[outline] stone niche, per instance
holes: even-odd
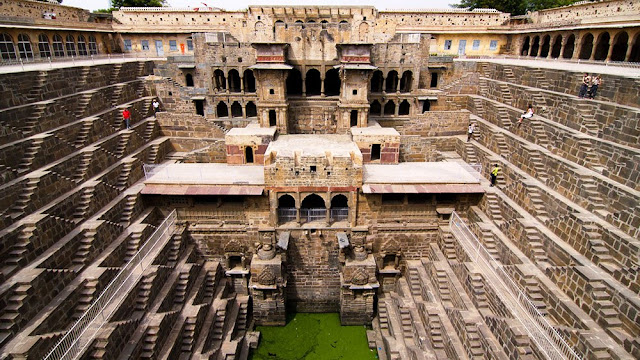
[[[363,245],[356,245],[353,249],[352,253],[346,259],[342,269],[341,278],[340,309],[341,325],[366,325],[371,323],[374,315],[374,308],[376,292],[379,286],[376,275],[377,269],[376,263],[372,254],[369,254]]]
[[[262,128],[256,125],[251,125],[244,128],[233,128],[226,134],[225,139],[227,155],[227,163],[234,165],[264,165],[264,155],[268,146],[275,137],[276,128]]]
[[[362,154],[362,159],[363,163],[397,164],[399,160],[400,135],[394,128],[386,128],[378,126],[371,126],[364,128],[351,128],[352,140],[356,143]]]
[[[253,317],[257,325],[271,325],[284,326],[286,323],[286,273],[284,269],[283,254],[277,253],[275,245],[271,243],[267,243],[259,246],[257,253],[253,255],[251,266],[251,275],[249,285],[249,289],[253,302]]]

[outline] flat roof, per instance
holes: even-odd
[[[251,126],[251,123],[249,126],[241,128],[233,128],[227,132],[226,136],[274,136],[276,131],[276,127],[267,127]]]
[[[349,135],[321,134],[299,134],[295,135],[280,135],[277,140],[271,142],[266,151],[265,157],[271,152],[275,151],[278,157],[293,157],[295,153],[299,151],[301,156],[320,156],[324,157],[328,151],[334,157],[350,157],[352,153],[360,155],[360,151]]]
[[[351,130],[352,135],[356,136],[363,135],[378,135],[397,136],[401,136],[396,129],[390,127],[370,126],[365,128],[357,127],[352,127]]]
[[[480,184],[479,180],[459,164],[454,162],[407,162],[403,163],[386,165],[382,164],[363,164],[363,184]]]
[[[154,167],[151,171],[147,170],[147,179],[144,181],[145,185],[150,184],[174,184],[179,185],[192,184],[215,185],[264,185],[264,168],[260,165],[230,165],[223,163],[174,163]]]

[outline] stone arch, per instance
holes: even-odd
[[[79,35],[77,41],[78,55],[80,56],[84,56],[88,55],[86,40],[84,36],[83,35]]]
[[[611,61],[625,61],[626,53],[628,49],[629,37],[626,31],[621,31],[616,34],[613,41],[613,48],[611,52]]]
[[[405,99],[399,104],[398,115],[409,115],[410,113],[410,103]]]
[[[404,71],[402,77],[400,81],[400,92],[410,92],[412,88],[412,86],[413,76],[412,71],[406,70],[408,71]]]
[[[256,83],[254,74],[252,70],[250,69],[246,69],[243,74],[244,82],[244,91],[248,93],[255,93],[256,91]]]
[[[260,32],[264,31],[265,27],[265,23],[261,21],[257,21],[255,24],[254,28],[256,33],[260,33]]]
[[[321,208],[326,209],[326,203],[324,198],[317,194],[307,194],[303,199],[300,207],[306,209]]]
[[[51,54],[51,49],[48,37],[44,34],[39,34],[38,39],[38,47],[39,53],[41,58],[44,58],[51,57],[52,53]]]
[[[194,82],[192,74],[188,73],[185,76],[185,83],[187,87],[192,87],[194,86]]]
[[[339,75],[339,71],[336,69],[331,69],[326,72],[324,83],[325,81],[325,95],[329,96],[333,96],[340,95],[341,81]]]
[[[70,57],[78,55],[76,53],[75,41],[73,36],[69,34],[69,35],[66,36],[66,45],[65,43],[66,51],[66,55]]]
[[[540,46],[540,37],[536,35],[533,40],[532,46],[531,47],[530,56],[532,56],[534,57],[538,55],[538,51]]]
[[[388,92],[396,92],[396,91],[398,84],[398,75],[397,71],[393,70],[388,73],[385,86],[385,91]]]
[[[562,36],[558,34],[559,35],[555,36],[551,50],[551,57],[554,58],[559,58],[562,46]]]
[[[599,35],[597,40],[596,45],[594,56],[594,60],[606,60],[609,51],[610,43],[609,45],[610,40],[610,36],[608,32],[604,32]]]
[[[349,207],[349,203],[348,198],[346,195],[342,194],[335,194],[331,199],[331,208],[335,208],[338,207],[347,208]]]
[[[232,117],[242,117],[242,107],[238,101],[234,101],[231,106],[231,113]]]
[[[375,100],[371,103],[370,108],[370,114],[373,115],[381,115],[382,108],[380,102],[377,100]]]
[[[632,45],[628,60],[630,62],[640,62],[640,32],[635,34],[636,35]]]
[[[566,59],[570,59],[573,57],[575,45],[575,36],[574,34],[570,34],[566,41],[562,57]]]
[[[366,41],[369,30],[369,24],[365,22],[361,22],[358,28],[359,40],[360,41]]]
[[[241,91],[241,82],[238,70],[234,69],[233,69],[228,72],[228,75],[229,91],[232,92],[236,93]]]
[[[316,69],[312,69],[307,70],[305,81],[306,91],[306,95],[308,96],[321,95],[321,84],[322,82],[320,72]]]
[[[216,109],[217,117],[219,118],[224,117],[228,117],[229,115],[228,111],[228,107],[226,103],[222,101],[221,101],[217,104]]]
[[[251,101],[249,101],[246,105],[246,116],[247,118],[252,117],[257,117],[257,109],[255,103]]]
[[[382,92],[383,86],[383,82],[384,80],[382,71],[378,70],[375,70],[373,74],[371,80],[371,87],[370,91],[373,93],[377,93]]]
[[[297,208],[295,199],[292,195],[288,194],[282,194],[282,195],[278,197],[278,208]]]
[[[294,68],[290,70],[288,76],[286,80],[286,91],[287,95],[302,95],[302,77],[300,71]]]
[[[594,38],[592,34],[590,33],[586,33],[588,34],[583,35],[581,46],[579,54],[579,59],[588,59],[590,58],[593,47],[593,42]]]
[[[0,33],[0,57],[5,60],[17,59],[13,38],[7,33]]]
[[[226,78],[223,71],[220,69],[216,69],[214,72],[214,88],[218,90],[226,90]]]
[[[384,109],[384,115],[395,115],[395,104],[393,100],[390,100],[385,104]]]
[[[21,59],[33,59],[34,56],[31,42],[29,36],[26,34],[19,34],[18,37],[18,49],[19,55]]]
[[[528,36],[526,36],[524,40],[523,44],[521,48],[520,55],[525,56],[527,56],[529,52],[530,46],[530,37]]]
[[[92,35],[89,36],[89,41],[88,45],[89,49],[89,53],[92,55],[97,55],[98,53],[98,49],[96,41],[96,38]]]
[[[550,39],[551,39],[550,35],[546,34],[543,38],[542,44],[540,52],[540,57],[546,58],[549,54],[550,44]]]

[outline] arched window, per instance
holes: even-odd
[[[640,33],[637,33],[635,37],[628,60],[630,62],[640,62]]]
[[[78,51],[78,55],[81,56],[86,56],[88,55],[86,41],[84,36],[80,35],[79,34],[77,43]]]
[[[66,40],[66,52],[67,56],[71,57],[76,55],[75,41],[73,36],[71,35],[67,35]]]
[[[254,156],[253,147],[249,146],[246,146],[245,149],[245,162],[246,164],[250,164],[254,163]]]
[[[241,83],[238,70],[233,69],[231,70],[230,70],[228,74],[229,90],[231,92],[240,92],[241,90]]]
[[[380,70],[376,70],[373,74],[371,81],[371,92],[373,93],[377,93],[382,92],[383,86],[383,74]]]
[[[322,221],[326,219],[326,208],[324,200],[319,195],[315,194],[309,195],[302,201],[300,211],[300,218],[301,222]]]
[[[593,47],[593,42],[594,38],[592,34],[588,33],[588,34],[584,35],[579,55],[580,60],[581,59],[588,59],[590,58]]]
[[[60,35],[56,34],[57,35],[54,35],[52,44],[53,48],[53,53],[55,57],[64,57],[64,45],[62,41],[62,37]]]
[[[220,101],[217,106],[216,108],[217,116],[218,118],[227,117],[228,117],[228,107],[226,103],[222,101]]]
[[[540,53],[540,57],[547,57],[549,53],[550,43],[550,35],[545,35],[547,36],[544,36],[542,45]]]
[[[628,35],[624,30],[616,35],[613,43],[613,47],[611,55],[611,61],[624,61],[628,47],[628,43],[629,39]]]
[[[255,93],[256,91],[256,86],[255,77],[253,71],[249,69],[248,69],[244,71],[244,91],[248,93]]]
[[[328,21],[326,20],[322,20],[321,23],[322,29],[326,29],[328,24]]]
[[[394,70],[393,70],[388,73],[386,81],[386,85],[385,90],[387,92],[396,92],[396,91],[398,84],[398,73]]]
[[[347,196],[340,194],[333,197],[331,201],[331,213],[330,213],[332,221],[344,221],[348,220],[348,211],[349,209]]]
[[[256,117],[257,115],[257,109],[255,104],[251,101],[249,101],[246,106],[246,117]]]
[[[231,113],[232,117],[242,117],[242,108],[238,101],[234,101],[231,106]]]
[[[395,103],[391,100],[387,102],[384,107],[384,115],[395,115]]]
[[[530,55],[534,57],[538,55],[540,40],[539,36],[535,36],[533,40],[533,45],[532,43]]]
[[[597,43],[595,52],[594,56],[594,60],[605,60],[607,57],[609,49],[609,46],[610,36],[608,32],[605,32],[600,35]]]
[[[306,88],[306,95],[308,96],[321,95],[321,79],[320,72],[315,69],[311,69],[307,71],[305,82]]]
[[[214,71],[214,79],[213,84],[214,82],[214,88],[219,91],[225,90],[226,88],[226,79],[222,70],[218,69]]]
[[[405,71],[402,76],[400,83],[400,92],[410,92],[412,87],[412,72],[410,71]]]
[[[296,69],[291,69],[286,80],[286,92],[288,96],[293,95],[302,95],[302,79],[300,71]]]
[[[398,115],[409,115],[410,111],[410,105],[409,103],[406,99],[402,101],[399,106]]]
[[[48,37],[44,34],[40,34],[38,37],[38,42],[39,40],[38,46],[40,57],[43,58],[51,57],[51,50]]]
[[[562,37],[561,35],[557,35],[554,40],[553,47],[552,45],[551,57],[554,58],[559,58],[562,44]]]
[[[185,82],[187,87],[192,87],[194,86],[194,82],[192,74],[188,73],[185,76]]]
[[[96,40],[94,36],[92,35],[90,36],[89,37],[89,51],[91,55],[95,55],[99,53],[98,52]]]
[[[29,36],[25,34],[19,34],[18,39],[18,47],[20,58],[25,59],[33,59],[34,56]]]
[[[326,73],[325,82],[325,94],[328,96],[333,96],[340,95],[341,79],[340,81],[339,73],[337,69],[331,69]]]
[[[17,59],[14,44],[11,36],[3,32],[0,36],[0,55],[3,60]]]
[[[286,194],[278,197],[278,223],[284,223],[294,221],[296,221],[297,210],[295,204],[295,199],[290,195]]]
[[[528,35],[525,39],[523,44],[521,50],[520,54],[523,56],[527,56],[529,52],[530,44],[530,38]]]
[[[573,56],[575,44],[575,35],[571,34],[567,39],[564,50],[562,56],[562,57],[566,59],[571,59]]]
[[[373,115],[381,115],[381,111],[382,111],[380,102],[377,100],[375,100],[371,103],[370,108],[370,114]]]
[[[295,20],[295,25],[300,26],[303,30],[304,28],[304,24],[302,20],[297,20],[296,22]]]

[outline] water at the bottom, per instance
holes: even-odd
[[[287,325],[283,327],[260,326],[256,328],[261,334],[259,346],[248,359],[255,360],[295,360],[299,359],[312,360],[335,360],[339,359],[360,360],[378,359],[376,352],[368,348],[365,326],[341,326],[338,313],[297,313],[288,317]]]

